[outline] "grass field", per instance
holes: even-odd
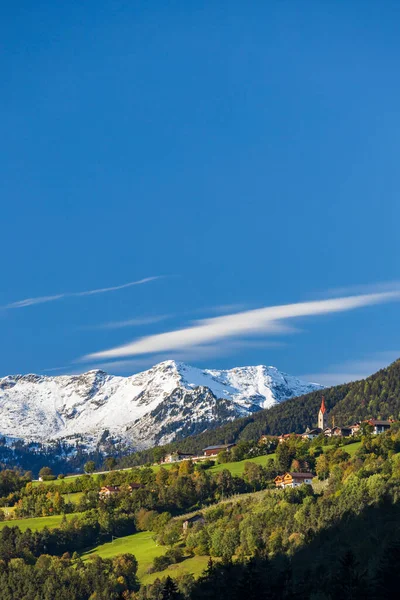
[[[68,501],[72,503],[73,504],[77,504],[83,495],[83,492],[73,492],[75,493],[70,493],[62,494],[63,497],[66,502]]]
[[[80,473],[79,475],[75,475],[66,477],[62,479],[58,479],[47,481],[40,481],[36,480],[32,482],[33,486],[36,487],[42,485],[52,485],[59,486],[64,480],[66,483],[70,483],[74,481],[78,478],[82,476]]]
[[[147,532],[141,532],[111,541],[98,546],[83,554],[82,557],[84,560],[89,558],[92,554],[97,554],[103,558],[111,558],[119,554],[128,553],[134,554],[138,562],[138,575],[140,578],[145,575],[147,570],[151,565],[153,560],[156,556],[160,556],[166,552],[167,547],[163,546],[158,546],[153,539],[153,533]]]
[[[161,579],[168,576],[174,577],[186,573],[192,573],[196,578],[201,575],[201,574],[207,566],[208,560],[208,556],[194,556],[183,561],[183,562],[169,566],[168,568],[161,572],[139,575],[140,580],[142,584],[148,584],[154,582],[155,579],[159,578]]]
[[[244,468],[246,462],[252,462],[260,465],[265,466],[267,462],[267,460],[275,458],[275,454],[271,454],[267,455],[263,455],[255,458],[247,459],[243,461],[220,464],[210,468],[208,472],[214,473],[214,474],[226,469],[230,471],[232,475],[239,476],[243,474]]]
[[[246,462],[253,462],[260,465],[265,466],[268,459],[275,459],[275,454],[269,454],[246,460],[238,462],[227,463],[215,466],[210,468],[209,472],[213,473],[217,473],[225,469],[228,469],[232,475],[236,475],[238,476],[242,475],[244,470],[244,466]],[[353,456],[360,446],[362,442],[354,442],[354,443],[341,447],[352,456]],[[329,445],[323,447],[323,451],[325,452],[333,447]]]
[[[352,456],[353,456],[360,447],[361,446],[361,442],[359,441],[342,447],[342,449]]]
[[[200,575],[207,565],[208,557],[203,556],[190,558],[178,564],[171,565],[165,571],[149,574],[147,572],[155,557],[164,554],[167,550],[167,546],[158,546],[154,540],[152,532],[140,532],[123,538],[117,539],[112,542],[105,543],[94,548],[82,555],[83,560],[87,560],[92,554],[97,554],[103,558],[111,558],[117,555],[125,553],[130,553],[134,555],[138,562],[138,576],[142,583],[150,583],[159,577],[161,578],[172,574],[176,575],[184,573],[192,573],[196,576]]]
[[[51,528],[57,527],[63,518],[63,515],[53,515],[55,516],[43,517],[39,517],[14,520],[10,521],[6,521],[0,522],[0,530],[7,526],[11,527],[16,526],[23,532],[29,528],[33,531],[40,531],[46,527]],[[67,519],[74,515],[66,515]]]

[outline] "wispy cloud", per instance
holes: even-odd
[[[83,297],[112,292],[128,288],[134,286],[141,285],[163,278],[163,276],[153,276],[134,281],[133,281],[119,285],[88,290],[77,292],[67,292],[55,295],[51,295],[28,298],[10,303],[1,307],[0,309],[6,310],[23,308],[39,304],[57,301],[67,298],[78,297]]]
[[[247,311],[196,321],[192,326],[177,330],[141,338],[124,345],[87,355],[80,360],[96,360],[113,359],[134,356],[167,352],[221,342],[226,339],[239,338],[263,334],[278,335],[287,332],[286,320],[301,317],[312,316],[352,310],[366,306],[379,304],[400,299],[400,289],[392,291],[328,299],[292,304],[268,307]]]
[[[93,369],[101,369],[113,374],[124,373],[134,373],[140,370],[149,368],[160,362],[167,360],[173,360],[186,362],[197,361],[203,361],[222,356],[232,356],[245,349],[258,349],[264,351],[272,348],[276,349],[285,346],[284,342],[272,340],[231,340],[221,343],[198,346],[182,349],[182,350],[143,356],[119,360],[100,362],[92,362],[82,367],[82,361],[75,368],[71,370],[71,366],[55,369],[59,371],[66,370],[70,372],[81,372]],[[50,372],[49,368],[46,372]]]
[[[171,315],[157,315],[153,316],[143,317],[139,317],[118,321],[113,321],[92,325],[85,326],[80,329],[89,330],[109,330],[148,325],[161,322],[171,317]]]
[[[300,375],[300,377],[309,381],[311,380],[329,386],[337,385],[363,379],[375,373],[400,357],[400,350],[398,351],[389,351],[379,352],[359,360],[351,360],[330,366],[327,370],[321,373],[316,373]]]

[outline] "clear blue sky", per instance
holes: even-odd
[[[274,321],[275,327],[256,324],[231,333],[230,320],[199,325],[199,320],[271,306],[399,288],[400,158],[400,3],[357,1],[195,2],[23,2],[4,5],[0,27],[1,218],[0,375],[23,372],[63,374],[101,365],[112,373],[133,373],[164,358],[182,359],[195,365],[220,368],[248,364],[272,364],[290,373],[335,382],[368,373],[400,355],[398,298],[366,300],[360,308]],[[165,277],[125,288],[84,295],[79,292],[108,288],[156,276]],[[92,356],[128,344],[126,352]],[[182,342],[194,322],[194,338]],[[176,331],[170,340],[153,336]]]

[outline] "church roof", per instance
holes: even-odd
[[[326,412],[325,401],[323,396],[322,399],[320,410],[324,415]]]

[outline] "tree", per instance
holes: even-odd
[[[328,456],[325,454],[321,454],[318,458],[316,462],[316,471],[317,475],[320,480],[325,480],[329,475],[330,469]]]
[[[42,467],[39,472],[39,478],[46,480],[50,478],[54,478],[54,476],[51,468],[49,467]]]
[[[166,455],[166,450],[163,448],[159,447],[155,447],[153,450],[153,452],[154,462],[161,463],[164,459]]]
[[[84,469],[86,473],[90,474],[94,472],[96,467],[95,462],[92,460],[89,461],[84,464]]]
[[[295,451],[290,444],[288,440],[284,442],[279,444],[276,450],[276,461],[278,469],[282,472],[285,472],[289,470],[293,459],[295,456]]]
[[[176,582],[169,576],[166,577],[162,590],[161,600],[181,600],[182,596],[179,591]]]
[[[110,471],[114,469],[117,465],[117,462],[115,458],[113,457],[107,457],[104,462],[104,463],[106,470]]]

